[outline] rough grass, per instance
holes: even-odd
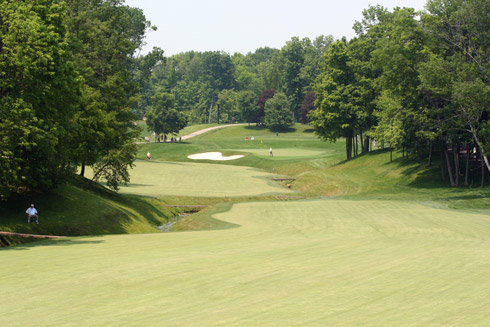
[[[490,252],[490,220],[488,216],[434,208],[400,201],[322,200],[318,201],[249,203],[234,205],[230,211],[214,215],[218,220],[241,227],[203,232],[94,237],[44,242],[2,250],[2,276],[0,280],[3,303],[0,309],[0,319],[6,326],[103,326],[123,324],[127,326],[472,326],[488,326]]]

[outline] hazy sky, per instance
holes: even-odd
[[[352,28],[354,22],[362,18],[362,10],[371,5],[379,4],[391,10],[395,7],[411,7],[421,11],[428,0],[338,0],[334,1],[322,0],[247,0],[240,1],[223,0],[126,0],[127,5],[143,9],[146,17],[159,30],[149,32],[146,39],[147,45],[144,49],[144,54],[154,46],[162,48],[167,56],[191,50],[202,51],[224,51],[231,54],[238,52],[245,54],[263,46],[280,48],[293,36],[314,38],[320,35],[332,35],[337,39],[343,36],[350,38],[354,36]]]

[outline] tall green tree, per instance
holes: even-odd
[[[74,122],[76,126],[74,136],[75,150],[72,160],[82,166],[81,173],[83,177],[85,165],[92,165],[101,160],[113,150],[125,148],[127,143],[131,143],[138,133],[137,127],[132,122],[137,118],[131,109],[137,100],[136,96],[139,89],[138,81],[133,77],[137,69],[137,63],[134,51],[142,46],[145,32],[151,26],[140,9],[125,6],[123,0],[67,0],[68,8],[70,44],[76,67],[83,77],[82,101]]]
[[[252,91],[248,90],[246,91],[242,91],[238,92],[237,97],[237,105],[240,112],[241,112],[242,120],[248,123],[258,123],[260,120],[259,116],[260,112],[260,108],[257,104],[257,95]]]
[[[257,105],[259,108],[258,114],[256,119],[254,120],[259,123],[263,123],[264,118],[265,114],[265,103],[275,95],[276,91],[273,89],[267,89],[262,92],[257,101]]]
[[[300,107],[305,94],[304,91],[305,87],[310,83],[303,78],[307,75],[301,73],[304,65],[306,48],[311,46],[311,42],[307,37],[301,40],[297,37],[293,37],[290,41],[287,41],[285,46],[282,47],[281,52],[283,79],[284,86],[283,87],[285,93],[288,97],[292,105],[294,112],[296,113]]]
[[[284,129],[294,124],[293,112],[291,106],[291,104],[285,94],[280,92],[276,92],[272,98],[266,101],[265,106],[265,123],[269,129],[276,131]]]
[[[72,121],[79,98],[79,80],[73,66],[67,40],[66,19],[66,5],[61,1],[33,1],[1,1],[0,6],[0,164],[0,199],[4,200],[15,194],[21,194],[32,191],[42,191],[50,189],[62,182],[65,174],[71,172],[68,165],[70,152]]]
[[[173,94],[168,93],[160,91],[152,97],[152,107],[147,116],[147,126],[158,135],[163,133],[165,137],[169,134],[177,134],[181,129],[185,127],[187,123],[187,119],[183,113],[179,112],[174,108],[175,104],[175,98]]]
[[[151,98],[153,91],[151,80],[151,76],[156,66],[160,65],[165,64],[166,59],[164,56],[164,51],[158,47],[154,47],[152,51],[145,55],[141,56],[136,59],[137,63],[136,71],[134,75],[136,80],[139,84],[140,94],[136,108],[139,117],[142,118],[147,110],[151,105]]]
[[[442,50],[434,51],[438,57],[433,57],[432,64],[439,63],[441,75],[447,77],[448,83],[442,84],[445,88],[444,92],[452,107],[454,115],[459,118],[462,124],[461,128],[468,132],[480,149],[483,161],[490,172],[490,167],[488,156],[490,123],[488,115],[490,108],[488,98],[490,83],[490,19],[488,15],[490,8],[490,2],[483,0],[430,0],[427,4],[428,14],[423,16],[423,21],[425,25],[438,40],[438,45]],[[427,78],[424,85],[428,91],[441,90],[434,81]],[[424,67],[429,71],[434,65]]]
[[[308,116],[309,112],[316,109],[315,104],[315,93],[311,90],[305,97],[299,111],[299,122],[303,124],[307,124],[311,121],[310,120]]]
[[[217,102],[217,106],[219,106],[219,121],[231,121],[233,117],[237,117],[239,113],[238,102],[237,104],[238,92],[228,89],[227,90],[223,90],[219,93]],[[212,121],[218,122],[218,110],[213,112]]]
[[[325,68],[322,74],[318,76],[317,81],[314,86],[316,99],[316,110],[310,112],[309,117],[317,135],[323,140],[334,142],[341,137],[346,138],[346,154],[348,160],[352,158],[352,150],[354,134],[356,129],[356,118],[357,105],[353,97],[355,93],[352,92],[355,84],[355,76],[349,63],[348,44],[347,40],[344,38],[332,44],[325,56]]]
[[[418,14],[412,8],[395,8],[389,20],[383,22],[385,30],[385,37],[380,39],[376,44],[376,48],[372,53],[375,65],[382,72],[378,80],[383,91],[381,95],[392,100],[378,102],[378,106],[394,100],[401,102],[399,104],[390,108],[398,107],[399,109],[396,113],[397,120],[402,122],[402,135],[401,146],[412,152],[418,152],[427,146],[426,132],[428,128],[427,123],[427,114],[424,109],[427,105],[423,93],[420,89],[419,65],[426,60],[425,46],[427,42],[427,35],[418,18]],[[380,106],[380,110],[388,109]],[[387,121],[382,119],[381,124]]]

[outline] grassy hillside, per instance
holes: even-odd
[[[400,152],[394,152],[393,163],[389,159],[390,155],[387,150],[379,149],[349,161],[345,162],[345,144],[343,140],[332,143],[320,141],[308,126],[297,124],[289,132],[276,134],[263,127],[236,126],[207,133],[191,139],[184,143],[166,144],[152,144],[143,146],[138,155],[143,161],[148,150],[152,153],[154,160],[169,161],[209,163],[224,165],[237,165],[255,167],[284,176],[289,176],[297,179],[292,184],[294,190],[302,195],[310,197],[324,196],[412,200],[416,201],[431,202],[435,205],[466,209],[473,208],[486,209],[490,208],[490,191],[480,188],[480,180],[470,180],[470,185],[451,188],[448,181],[443,182],[440,177],[440,163],[437,155],[430,169],[426,165],[426,161],[402,158]],[[245,154],[245,158],[229,161],[189,160],[188,155],[207,151],[220,151],[226,155]],[[268,156],[268,151],[271,146],[276,155],[272,158]],[[254,136],[254,141],[244,141],[246,137]]]
[[[408,160],[395,153],[393,162],[389,163],[389,153],[384,150],[374,151],[348,162],[343,161],[345,144],[341,139],[337,143],[321,142],[308,126],[297,124],[287,132],[274,133],[263,127],[236,126],[212,131],[180,143],[162,143],[141,145],[136,166],[132,173],[132,182],[127,188],[123,187],[119,195],[94,185],[90,186],[81,180],[75,180],[72,185],[64,186],[51,194],[9,204],[8,208],[0,207],[0,230],[26,233],[60,235],[97,235],[101,234],[155,232],[155,227],[165,222],[168,218],[176,215],[177,210],[165,208],[163,204],[217,204],[222,202],[270,199],[270,194],[288,194],[296,196],[349,198],[356,199],[384,199],[413,201],[439,207],[489,211],[490,203],[490,192],[479,188],[473,180],[473,187],[450,188],[447,182],[441,182],[438,161],[428,170],[424,161]],[[174,230],[213,228],[221,225],[209,215],[211,211],[205,210],[201,214],[185,218],[174,226]],[[225,155],[244,154],[244,158],[230,161],[190,160],[187,155],[208,151],[222,151]],[[30,202],[34,202],[41,214],[41,225],[26,224],[24,212]],[[295,178],[290,191],[284,187],[287,182],[272,182],[270,173]],[[214,125],[200,125],[187,128],[187,133]],[[145,158],[148,151],[152,152],[153,160],[149,163]],[[269,147],[273,147],[274,157],[269,157]],[[247,167],[254,167],[267,171],[255,171]],[[244,140],[253,136],[256,140]]]
[[[146,198],[130,196],[123,196],[110,191],[96,184],[91,184],[86,180],[74,178],[70,184],[62,186],[50,194],[36,195],[28,199],[19,200],[0,207],[0,230],[21,233],[76,236],[83,235],[95,235],[124,233],[140,233],[157,232],[156,227],[165,223],[168,218],[176,215],[176,211],[165,207],[163,202],[153,198]],[[31,202],[35,204],[40,216],[40,224],[27,224],[25,211]]]

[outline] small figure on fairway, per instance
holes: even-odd
[[[251,141],[255,141],[253,140],[255,139],[253,135],[251,138]]]
[[[152,159],[152,157],[149,151],[147,154],[147,158],[148,160]]]
[[[29,224],[32,218],[33,221],[34,219],[34,217],[37,224],[39,224],[38,213],[34,206],[34,204],[30,204],[32,205],[26,210],[27,216],[28,214],[27,221]]]
[[[269,151],[271,158],[273,156],[272,147],[270,147]]]

